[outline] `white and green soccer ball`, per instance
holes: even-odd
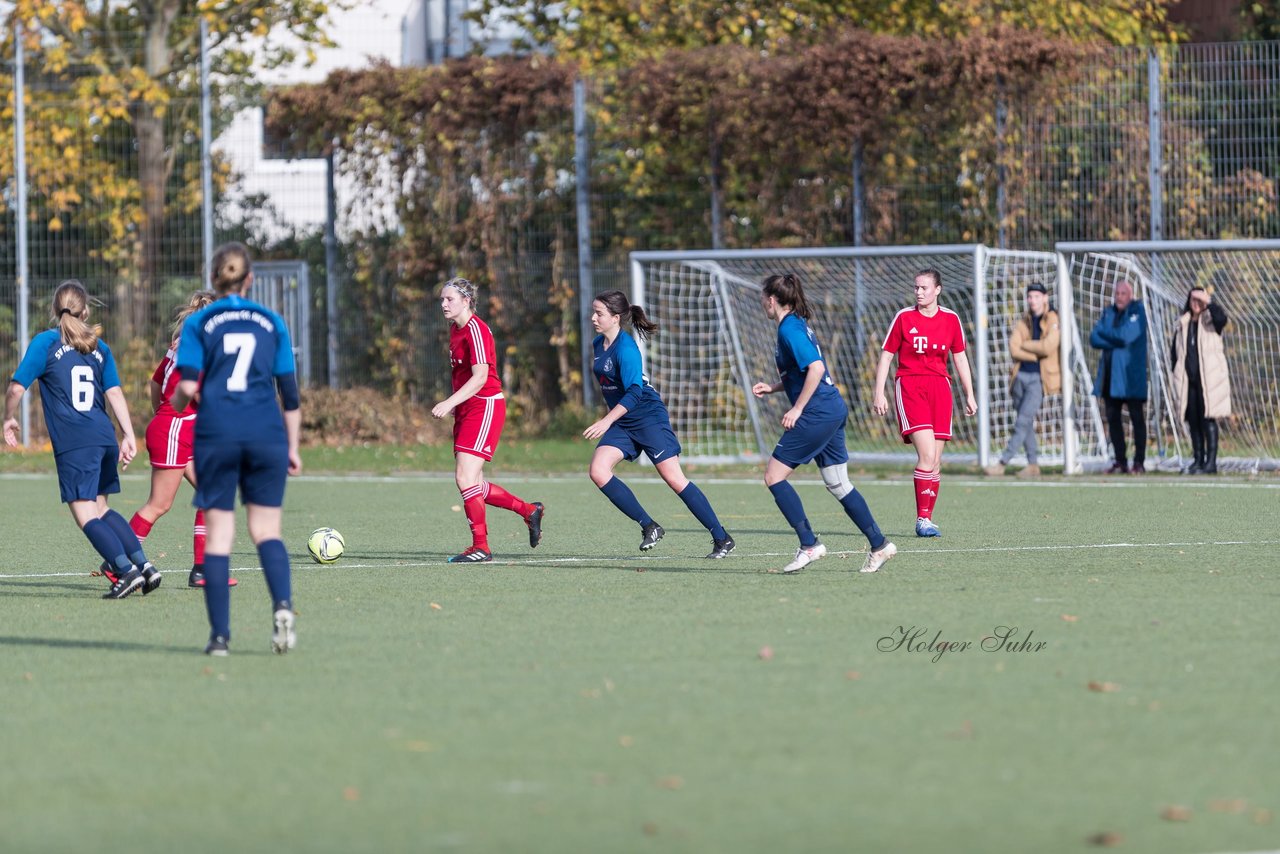
[[[322,564],[330,564],[338,560],[345,551],[345,542],[343,536],[333,528],[327,527],[322,527],[315,530],[310,536],[307,542],[308,551],[315,562]]]

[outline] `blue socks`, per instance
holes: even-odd
[[[91,520],[82,528],[83,532],[95,549],[105,560],[109,564],[124,573],[129,571],[132,565],[118,536],[107,522],[100,518]]]
[[[205,580],[205,602],[211,628],[211,635],[230,639],[230,589],[228,585],[229,579],[229,556],[206,553],[204,566]]]
[[[101,518],[113,531],[123,546],[125,554],[134,565],[142,567],[147,561],[140,542],[126,519],[116,511],[109,509]]]
[[[691,480],[684,489],[678,495],[697,519],[712,535],[715,540],[719,541],[724,540],[727,536],[725,529],[721,526],[713,509],[704,494]]]
[[[257,549],[266,581],[274,606],[291,601],[291,580],[290,563],[287,551],[282,541],[278,539],[264,541],[258,544]]]
[[[211,635],[230,639],[230,613],[229,556],[206,553],[204,565],[205,583],[205,602],[211,628]],[[274,608],[281,605],[288,607],[291,600],[290,560],[284,545],[278,538],[259,543],[257,549]]]
[[[883,546],[887,539],[882,533],[874,519],[865,500],[858,491],[855,489],[839,500],[848,516],[866,537],[870,545],[872,551],[879,550]]]
[[[801,546],[807,548],[815,545],[818,541],[810,526],[799,495],[788,481],[783,480],[768,487],[778,507],[799,538]]]
[[[630,489],[620,479],[615,476],[599,489],[620,511],[643,527],[652,524],[653,520],[642,507]]]

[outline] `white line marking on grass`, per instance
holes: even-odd
[[[1280,540],[1231,540],[1227,541],[1197,541],[1154,543],[1096,543],[1031,546],[899,549],[898,555],[920,554],[998,553],[1150,548],[1178,548],[1280,545]],[[536,559],[498,558],[484,566],[545,566],[563,564],[633,563],[656,563],[678,561],[705,562],[708,568],[732,565],[733,557],[720,561],[709,561],[693,554],[665,555],[571,556]],[[325,565],[298,562],[296,571],[308,570],[409,569],[428,567],[461,568],[466,564],[449,564],[444,557],[436,560],[412,562],[374,563],[358,563],[343,561]],[[27,579],[73,577],[88,577],[88,572],[73,572],[0,574],[0,579]],[[739,551],[741,557],[762,558],[780,558],[794,556],[792,551],[747,553]],[[866,550],[830,550],[827,555],[841,557],[862,557]],[[233,567],[231,575],[261,571],[260,567]],[[180,575],[183,571],[173,570],[167,574]]]
[[[1280,481],[1231,480],[1227,479],[1210,482],[1178,478],[1136,478],[1124,481],[1094,480],[1087,476],[1049,480],[1023,481],[1013,479],[977,478],[966,475],[943,475],[948,485],[983,488],[1051,488],[1143,489],[1165,487],[1180,489],[1249,489],[1280,490]],[[451,472],[390,475],[346,474],[336,475],[301,475],[289,480],[296,483],[352,483],[359,482],[379,484],[454,483],[455,477]],[[588,482],[586,475],[552,474],[544,475],[500,473],[502,482],[526,484],[544,483],[571,484]],[[763,489],[759,474],[752,472],[739,477],[697,477],[697,483],[715,485],[757,484]],[[855,486],[862,488],[875,486],[910,487],[912,480],[896,477],[883,479],[854,480]],[[0,480],[51,480],[51,473],[0,472]],[[627,482],[653,485],[666,484],[659,476],[635,474],[627,477]],[[799,486],[825,486],[820,478],[800,476],[790,479],[793,484]],[[127,474],[121,480],[147,480],[150,474],[141,475]]]

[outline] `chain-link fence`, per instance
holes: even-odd
[[[575,155],[573,98],[568,97],[515,134],[495,124],[458,135],[461,155],[431,162],[404,140],[365,138],[355,150],[299,152],[263,137],[262,110],[240,93],[216,89],[211,101],[215,239],[243,239],[261,260],[304,262],[310,283],[309,340],[312,384],[376,387],[421,403],[440,397],[448,384],[445,324],[435,305],[435,284],[456,273],[482,284],[482,312],[498,336],[503,376],[518,412],[543,418],[563,403],[583,400],[582,348],[592,334],[581,309],[580,274],[590,274],[590,292],[627,287],[630,250],[724,246],[967,243],[1045,249],[1062,240],[1276,236],[1280,169],[1280,42],[1109,50],[1089,62],[1051,102],[997,98],[948,138],[909,130],[864,150],[851,139],[829,161],[792,173],[779,163],[785,204],[807,212],[802,221],[779,223],[771,208],[779,200],[746,183],[716,188],[708,170],[647,161],[648,170],[667,168],[637,191],[631,154],[640,141],[619,137],[612,116],[630,103],[624,83],[596,81],[587,86],[585,158]],[[45,327],[48,295],[63,278],[79,278],[104,303],[97,316],[128,364],[132,395],[143,395],[149,369],[164,349],[173,308],[200,284],[202,263],[200,91],[184,76],[159,106],[93,88],[94,68],[71,65],[54,70],[39,56],[25,66],[30,332]],[[0,367],[7,373],[18,360],[14,134],[11,112],[0,139]],[[580,264],[578,180],[590,183],[585,202],[591,244],[588,264]],[[12,38],[0,72],[0,97],[13,103]]]

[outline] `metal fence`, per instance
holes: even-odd
[[[1028,102],[993,103],[989,114],[972,116],[972,127],[1000,127],[1000,140],[988,135],[977,159],[955,147],[905,136],[893,150],[858,151],[823,174],[802,176],[805,203],[823,210],[808,245],[986,242],[990,245],[1044,250],[1061,240],[1273,237],[1280,233],[1280,42],[1110,50],[1076,75],[1067,92],[1046,105]],[[263,140],[260,113],[241,101],[219,97],[210,102],[213,132],[215,240],[242,239],[260,259],[300,262],[309,270],[308,328],[293,330],[310,355],[311,383],[396,388],[412,399],[431,399],[448,383],[443,325],[428,283],[402,269],[404,198],[388,175],[356,178],[361,152],[338,152],[331,160],[282,158]],[[499,336],[516,398],[539,408],[591,396],[581,356],[591,336],[577,293],[627,287],[629,250],[771,245],[780,240],[749,193],[731,198],[716,212],[705,174],[669,175],[656,193],[637,199],[611,173],[621,141],[602,133],[607,88],[597,83],[585,86],[575,158],[573,111],[545,119],[542,135],[555,138],[555,157],[542,165],[565,177],[545,191],[494,205],[493,233],[466,238],[480,247],[466,257],[502,302]],[[130,372],[141,394],[174,308],[201,281],[200,98],[191,88],[169,102],[162,118],[166,147],[162,218],[144,235],[146,177],[139,168],[139,134],[127,103],[109,113],[77,96],[76,80],[92,70],[71,68],[56,73],[25,67],[31,331],[44,327],[48,295],[62,278],[79,278],[105,303],[99,314],[109,334],[142,341]],[[14,127],[0,131],[0,370],[9,371],[19,358]],[[11,52],[0,66],[0,98],[12,99],[15,69]],[[375,307],[394,309],[395,329],[377,328]],[[904,171],[903,154],[917,165]]]

